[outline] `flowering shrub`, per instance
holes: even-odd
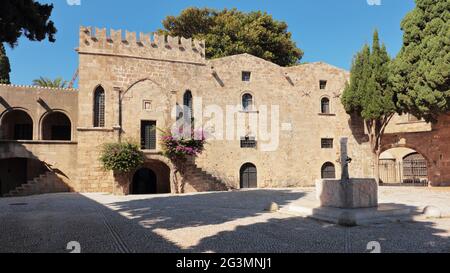
[[[206,143],[206,139],[203,131],[198,131],[193,133],[191,137],[181,136],[175,136],[171,133],[163,132],[161,139],[164,155],[173,161],[185,160],[189,156],[197,156],[204,151],[204,147]]]
[[[104,144],[101,153],[100,161],[102,162],[103,166],[106,170],[110,170],[125,173],[129,172],[135,169],[144,163],[144,155],[141,151],[139,145],[133,143],[127,142],[122,143],[110,143]]]

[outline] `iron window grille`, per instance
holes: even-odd
[[[331,138],[325,138],[321,139],[321,148],[324,149],[333,149],[334,145],[334,140]]]
[[[241,139],[241,148],[257,148],[257,142],[255,138],[256,137],[244,137],[242,138]]]

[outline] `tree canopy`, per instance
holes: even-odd
[[[0,43],[6,42],[12,47],[16,46],[19,37],[23,35],[32,41],[43,41],[47,36],[50,43],[55,41],[54,35],[57,32],[53,22],[49,20],[54,6],[50,4],[41,4],[33,0],[2,0],[0,3]]]
[[[303,56],[303,51],[297,47],[290,32],[288,32],[288,25],[284,22],[274,20],[272,16],[264,12],[258,11],[246,13],[233,9],[216,10],[207,8],[192,8],[184,9],[179,16],[168,16],[163,21],[163,27],[165,28],[158,31],[173,36],[178,36],[187,38],[204,39],[206,42],[206,54],[208,58],[216,58],[245,53],[248,53],[283,66],[287,66],[297,64]]]
[[[0,43],[0,83],[6,84],[10,84],[10,77],[9,73],[11,72],[10,66],[9,59],[6,54],[5,49],[2,43]]]
[[[389,72],[390,58],[384,45],[380,46],[378,32],[375,30],[373,41],[372,50],[369,45],[364,45],[361,51],[357,53],[353,61],[351,70],[350,83],[346,87],[343,94],[342,101],[345,108],[348,113],[356,113],[366,120],[378,119],[387,114],[396,113],[395,97],[393,92],[389,85]]]
[[[423,118],[428,121],[435,121],[440,113],[448,112],[450,109],[450,0],[416,0],[416,8],[408,14],[402,22],[401,27],[404,32],[403,42],[403,46],[393,65],[391,82],[398,98],[398,104],[403,107],[405,112],[409,112],[419,118]]]

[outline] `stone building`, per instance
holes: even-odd
[[[336,177],[340,172],[339,155],[340,138],[347,138],[351,162],[350,171],[353,177],[372,177],[374,162],[362,121],[345,113],[340,101],[340,96],[349,77],[349,72],[324,63],[312,63],[289,67],[282,67],[253,56],[245,54],[210,60],[205,59],[205,42],[188,39],[117,31],[81,27],[78,50],[79,58],[79,89],[51,89],[26,86],[0,85],[0,172],[1,194],[8,196],[60,191],[103,192],[118,194],[199,192],[234,188],[312,186],[316,179]],[[404,116],[396,116],[390,125],[384,143],[384,150],[401,147],[413,149],[426,161],[426,178],[434,187],[450,182],[450,164],[448,143],[450,118],[446,116],[433,125]],[[208,135],[207,149],[201,156],[188,163],[186,172],[179,178],[172,163],[161,154],[158,128],[170,129],[183,114],[186,118],[191,112],[195,127],[204,129]],[[101,144],[126,140],[140,142],[146,157],[145,165],[134,173],[121,175],[103,170],[99,160]],[[173,181],[183,180],[182,186]]]

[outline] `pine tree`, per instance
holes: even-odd
[[[10,67],[9,58],[7,57],[5,49],[2,43],[0,43],[0,83],[6,84],[10,84],[10,76],[9,74],[11,71]]]
[[[436,121],[439,114],[450,111],[450,0],[416,0],[416,8],[407,15],[402,22],[401,27],[404,32],[403,46],[393,65],[391,80],[398,99],[398,103],[405,111],[410,113],[419,118],[423,118],[428,121]]]
[[[398,110],[395,103],[395,97],[389,82],[389,74],[390,58],[384,45],[380,46],[379,36],[377,31],[374,32],[372,48],[366,45],[356,55],[353,61],[351,71],[350,82],[345,89],[342,98],[342,102],[346,110],[350,114],[356,114],[363,118],[366,129],[369,136],[369,140],[375,163],[374,176],[379,183],[379,157],[381,153],[381,141],[386,128],[392,118]]]

